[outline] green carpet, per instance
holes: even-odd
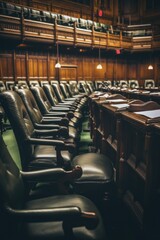
[[[11,155],[16,164],[20,170],[22,169],[21,164],[20,155],[19,157],[19,152],[17,144],[15,137],[15,136],[12,130],[10,129],[11,130],[7,130],[3,132],[2,136],[4,140]]]
[[[85,153],[90,152],[90,147],[92,144],[92,140],[90,134],[89,126],[88,117],[86,117],[83,122],[82,125],[82,130],[80,138],[79,154],[81,154]]]

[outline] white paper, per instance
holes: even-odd
[[[116,103],[127,102],[127,100],[121,99],[109,99],[105,101],[107,102],[105,103]]]
[[[122,108],[128,108],[129,106],[129,104],[111,104],[112,107],[117,107],[115,108],[122,109],[120,108],[124,109]]]
[[[143,111],[138,112],[134,112],[134,113],[145,116],[152,119],[153,118],[160,118],[160,109],[156,109],[158,110]]]

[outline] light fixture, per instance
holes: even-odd
[[[150,64],[148,66],[148,70],[153,70],[153,65],[151,63],[152,57],[152,53],[151,51],[150,58]]]
[[[99,70],[103,69],[102,68],[102,65],[99,63],[96,68]]]
[[[59,61],[59,46],[57,41],[57,63],[55,64],[55,68],[61,68],[61,65]]]
[[[96,69],[101,70],[102,68],[101,61],[100,48],[100,39],[99,42],[99,63],[96,68]]]
[[[151,64],[148,66],[148,70],[153,70],[153,66]]]

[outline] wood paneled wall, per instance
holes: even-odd
[[[144,79],[148,79],[150,78],[154,79],[157,83],[160,82],[159,69],[160,63],[160,59],[157,55],[153,56],[151,60],[148,55],[144,54],[110,55],[106,53],[102,56],[101,63],[104,69],[100,70],[97,70],[96,67],[99,63],[98,56],[90,54],[78,54],[74,55],[74,52],[70,55],[69,53],[60,55],[60,61],[63,67],[59,70],[55,69],[56,57],[55,52],[54,54],[49,51],[43,52],[35,51],[31,52],[26,50],[27,51],[17,51],[13,50],[13,51],[0,52],[0,79],[4,80],[12,80],[16,81],[21,80],[28,80],[26,81],[35,80],[52,80],[56,79],[65,80],[104,80],[109,79],[113,80],[128,79],[138,79],[142,86],[144,82]],[[154,69],[149,71],[147,68],[150,63],[153,65]]]

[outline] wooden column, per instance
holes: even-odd
[[[16,54],[14,49],[12,57],[13,61],[13,77],[16,83],[17,80],[17,76],[16,65]]]

